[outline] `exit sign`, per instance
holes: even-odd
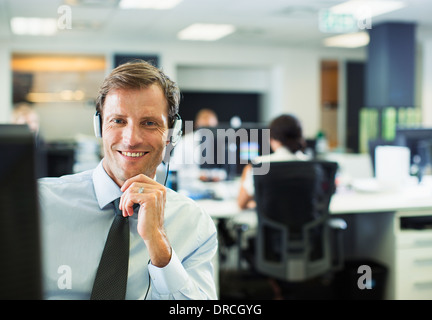
[[[335,13],[329,10],[321,10],[319,14],[319,28],[321,32],[328,33],[342,33],[353,32],[358,29],[358,22],[356,18],[351,14],[347,14]]]

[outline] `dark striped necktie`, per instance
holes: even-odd
[[[128,218],[123,217],[119,207],[120,198],[113,201],[115,213],[115,217],[110,229],[96,275],[91,296],[91,300],[124,300],[126,295],[127,279],[128,275],[129,253],[129,224]]]

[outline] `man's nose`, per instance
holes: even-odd
[[[133,124],[129,124],[124,128],[123,133],[123,142],[127,145],[133,146],[139,144],[142,140],[142,134],[140,130],[139,131],[139,126]]]

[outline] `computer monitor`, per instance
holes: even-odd
[[[250,161],[260,155],[260,146],[259,142],[255,141],[242,141],[240,142],[239,143],[239,159],[242,161]]]
[[[0,124],[0,146],[2,153],[0,160],[0,290],[0,299],[10,299],[14,300],[21,299],[42,299],[40,232],[39,227],[39,214],[35,168],[35,143],[34,136],[26,125],[20,125]]]
[[[196,133],[200,135],[201,140],[199,143],[200,157],[199,164],[201,171],[206,173],[206,177],[202,176],[201,178],[208,181],[219,180],[231,180],[235,175],[235,145],[233,149],[229,131],[225,128],[221,127],[204,127],[198,129]]]
[[[420,127],[418,128],[397,128],[394,143],[394,145],[408,147],[410,151],[410,160],[411,166],[415,164],[424,169],[427,165],[431,164],[431,156],[432,134],[432,127]]]
[[[317,152],[316,148],[317,140],[313,138],[306,138],[305,141],[306,142],[305,153],[311,156],[312,158],[316,158],[317,156]]]
[[[270,153],[269,138],[269,133],[267,127],[257,124],[253,124],[240,128],[233,128],[225,126],[221,126],[209,128],[202,128],[198,129],[202,137],[202,142],[200,143],[202,160],[200,164],[201,169],[206,169],[210,170],[215,169],[224,170],[226,173],[226,179],[229,180],[241,175],[243,168],[257,156]]]
[[[271,153],[270,144],[270,132],[267,125],[256,123],[251,123],[238,130],[236,148],[237,146],[236,153],[237,165],[236,169],[237,175],[241,175],[243,168],[255,158],[258,156],[266,155]],[[245,134],[239,134],[240,130],[244,130]]]

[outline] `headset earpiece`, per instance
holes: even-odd
[[[170,138],[170,142],[173,148],[177,145],[181,138],[182,134],[182,120],[179,114],[176,114],[175,117],[176,117],[174,121],[172,132],[172,134]]]
[[[94,129],[95,136],[99,138],[103,136],[102,135],[101,117],[99,112],[96,112],[93,119]]]

